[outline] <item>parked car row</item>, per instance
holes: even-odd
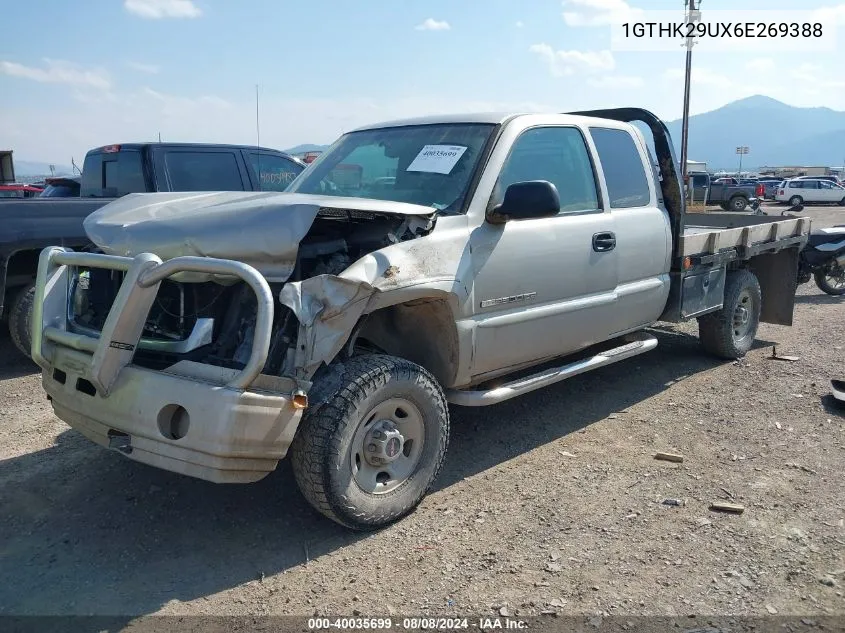
[[[825,203],[845,205],[845,187],[837,176],[800,176],[788,179],[772,177],[746,178],[722,177],[713,180],[707,173],[689,174],[695,200],[705,201],[709,204],[717,204],[724,209],[737,212],[745,210],[750,201],[756,198],[788,203],[792,206],[803,204],[821,204]]]

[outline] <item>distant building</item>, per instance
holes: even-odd
[[[787,178],[802,176],[819,176],[840,175],[841,168],[837,168],[822,166],[784,166],[776,167],[767,166],[759,168],[760,175]]]
[[[695,161],[691,160],[687,160],[687,173],[707,173],[707,167],[706,162]]]

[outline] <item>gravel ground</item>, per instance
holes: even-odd
[[[375,535],[351,535],[313,512],[298,495],[287,463],[261,483],[222,487],[149,468],[91,444],[52,415],[33,366],[16,359],[6,333],[0,340],[0,614],[410,614],[640,614],[845,614],[845,495],[842,490],[845,455],[845,413],[828,394],[830,376],[845,377],[842,302],[807,283],[798,290],[795,327],[761,326],[758,346],[740,363],[720,363],[700,354],[693,324],[657,328],[658,350],[488,409],[453,409],[453,434],[446,465],[433,491],[414,515]],[[843,222],[843,209],[807,209],[817,226]],[[744,504],[743,515],[721,514],[707,510],[715,500]],[[654,460],[655,450],[683,453],[682,464]],[[797,363],[769,360],[774,342],[780,353],[801,356]],[[663,505],[663,499],[679,499],[683,506]]]

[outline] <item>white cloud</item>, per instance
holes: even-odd
[[[524,27],[524,23],[521,21],[517,21],[515,24],[516,27],[518,28],[522,28]]]
[[[810,91],[814,94],[819,94],[824,91],[839,90],[845,88],[845,78],[840,77],[835,74],[827,72],[821,65],[814,63],[804,63],[788,71],[789,76],[796,82],[805,84],[801,87],[801,91]]]
[[[531,46],[529,50],[536,54],[548,64],[551,74],[558,77],[572,75],[582,71],[588,72],[611,71],[615,68],[615,61],[612,54],[609,50],[596,51],[562,50],[554,50],[549,44],[542,43]]]
[[[195,5],[192,0],[124,0],[124,8],[129,12],[146,19],[179,18],[196,18],[202,15],[201,9]]]
[[[769,72],[776,69],[776,65],[773,59],[769,58],[757,58],[748,61],[745,65],[745,67],[748,71],[757,72]]]
[[[74,63],[62,60],[56,60],[44,58],[45,67],[34,67],[4,60],[0,60],[0,73],[15,77],[23,78],[42,83],[57,83],[88,87],[104,90],[109,90],[111,83],[108,73],[102,69],[86,69]]]
[[[157,74],[160,72],[160,68],[155,65],[129,61],[131,62],[127,62],[127,66],[132,69],[142,73],[149,74]]]
[[[588,27],[609,25],[614,22],[620,22],[636,18],[636,16],[642,14],[642,10],[632,7],[624,0],[563,0],[564,11],[562,15],[566,25],[577,27],[584,26]]]
[[[845,26],[845,4],[838,4],[840,5],[822,7],[814,11],[811,15],[811,20],[821,22],[826,29],[829,26]]]
[[[637,89],[644,86],[644,81],[641,77],[635,76],[607,75],[605,76],[588,78],[587,83],[589,86],[599,89]]]
[[[693,66],[691,76],[691,85],[697,85],[708,86],[718,88],[731,88],[737,86],[736,82],[726,75],[721,74],[704,67],[699,67]],[[663,76],[665,80],[676,81],[681,83],[684,81],[685,73],[684,69],[678,68],[664,70]],[[744,94],[740,95],[734,95],[737,99],[747,95]]]
[[[164,141],[206,142],[255,144],[255,103],[248,98],[241,101],[223,98],[219,95],[178,95],[142,88],[126,93],[81,92],[64,101],[59,109],[47,101],[31,107],[0,99],[0,138],[9,138],[17,131],[27,131],[15,138],[15,153],[22,159],[68,162],[71,155],[80,163],[86,151],[93,147],[130,140],[155,141],[160,133]],[[421,115],[487,111],[558,112],[552,105],[528,101],[505,101],[461,100],[450,96],[436,97],[415,93],[386,100],[359,97],[305,98],[284,98],[263,94],[261,101],[261,145],[282,150],[303,143],[330,143],[343,132],[365,124]]]
[[[429,18],[424,21],[416,26],[415,25],[415,29],[421,31],[425,30],[430,31],[435,31],[450,30],[450,26],[448,22],[444,21],[439,21],[432,18]]]

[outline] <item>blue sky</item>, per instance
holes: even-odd
[[[282,149],[305,142],[327,143],[355,125],[434,112],[488,110],[565,110],[626,105],[644,106],[671,120],[681,113],[684,51],[644,52],[611,52],[608,16],[636,9],[676,9],[681,21],[683,1],[630,0],[416,0],[312,0],[305,2],[274,0],[6,0],[2,15],[4,37],[0,41],[0,145],[13,148],[17,159],[52,161],[67,165],[72,155],[79,163],[89,147],[121,141],[154,140],[160,131],[163,140],[255,143],[255,84],[260,86],[261,144]],[[769,48],[742,53],[696,53],[691,111],[704,112],[741,97],[762,93],[798,106],[825,106],[845,110],[844,39],[836,54],[780,53]],[[845,3],[806,0],[802,9],[822,9],[827,24],[845,36]],[[748,1],[742,9],[795,9],[795,0]],[[701,10],[736,9],[736,1],[704,0]]]

